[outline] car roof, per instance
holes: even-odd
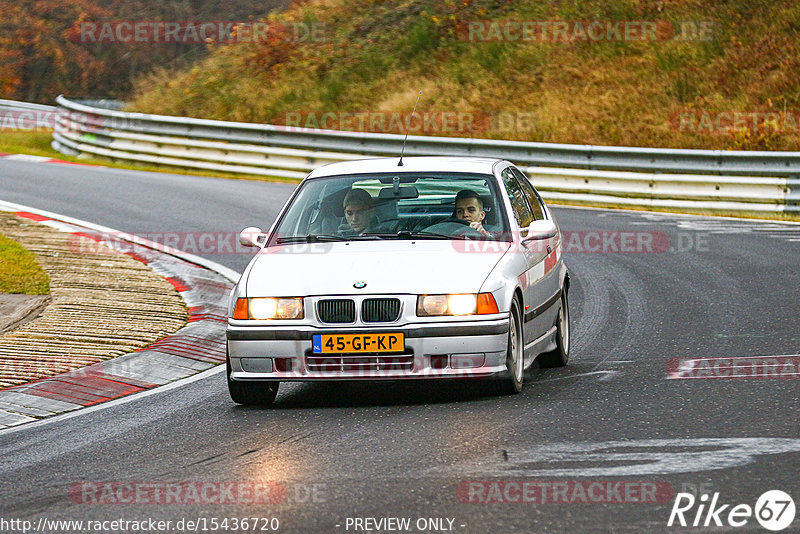
[[[373,173],[439,172],[465,172],[483,174],[493,174],[494,165],[504,160],[491,158],[462,157],[422,156],[420,157],[403,157],[403,167],[398,166],[399,157],[364,159],[332,163],[320,167],[311,172],[307,178],[339,175]]]

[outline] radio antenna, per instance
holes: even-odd
[[[418,103],[421,96],[421,91],[420,89],[418,96],[411,114],[408,121],[405,135],[398,164],[398,166],[403,166],[402,158],[403,159],[404,150],[409,132],[411,121],[415,112]]]

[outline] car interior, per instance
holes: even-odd
[[[455,207],[455,194],[449,195],[428,196],[423,198],[395,198],[384,192],[392,193],[390,187],[381,190],[373,208],[377,223],[372,231],[376,232],[395,233],[402,231],[420,231],[437,224],[454,219]],[[351,188],[344,188],[326,197],[319,205],[319,210],[309,222],[309,234],[335,234],[347,225],[342,204],[344,198]],[[491,196],[481,195],[486,214],[484,227],[497,227],[495,202]]]

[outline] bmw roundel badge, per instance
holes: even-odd
[[[359,289],[366,287],[367,283],[362,281],[358,281],[353,284],[353,286],[354,288]]]

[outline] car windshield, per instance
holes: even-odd
[[[352,240],[412,239],[477,239],[508,240],[507,220],[503,213],[492,175],[460,173],[396,173],[392,174],[372,174],[344,175],[309,179],[303,184],[281,219],[270,241],[270,245],[283,243]]]

